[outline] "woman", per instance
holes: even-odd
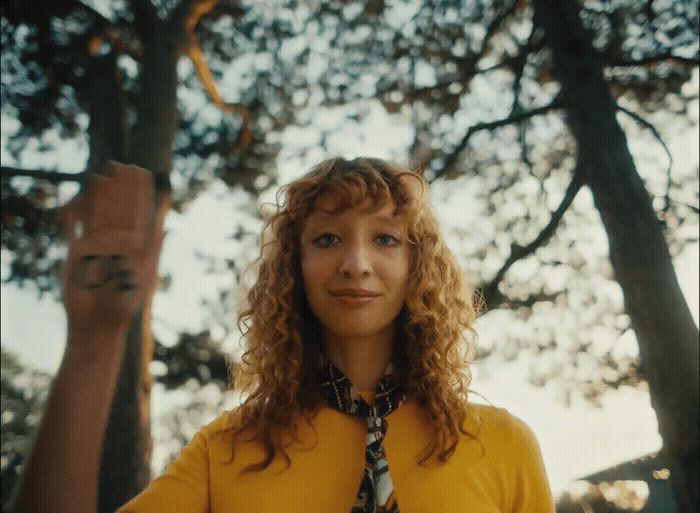
[[[554,510],[539,448],[530,428],[504,410],[467,402],[476,310],[460,270],[443,241],[427,200],[426,183],[418,174],[383,160],[362,158],[353,160],[333,159],[321,163],[302,178],[285,187],[286,197],[266,224],[256,280],[239,320],[247,345],[237,379],[249,392],[244,403],[203,428],[166,471],[118,512],[294,512],[298,511],[409,512],[548,513]],[[151,280],[155,262],[152,252],[142,257],[141,280]]]

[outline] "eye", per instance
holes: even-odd
[[[393,236],[394,235],[387,234],[385,233],[380,235],[376,238],[382,246],[391,246],[400,245],[400,240]]]
[[[321,247],[327,247],[333,244],[338,238],[334,235],[329,233],[325,233],[313,240],[313,243]]]

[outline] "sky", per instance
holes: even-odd
[[[661,445],[656,418],[646,392],[624,387],[606,394],[599,408],[580,400],[565,408],[555,383],[536,388],[528,382],[528,371],[534,363],[527,352],[512,360],[475,365],[472,388],[493,404],[506,409],[526,422],[534,431],[539,441],[553,491],[558,495],[577,478],[621,462],[658,450]],[[220,289],[234,286],[232,278],[227,272],[206,273],[196,255],[205,250],[207,254],[251,261],[258,250],[229,237],[240,226],[253,233],[259,232],[261,223],[254,214],[263,203],[273,201],[276,188],[272,187],[254,202],[240,189],[229,190],[221,181],[214,181],[208,189],[192,202],[183,214],[170,213],[166,221],[167,235],[160,264],[160,275],[171,274],[174,278],[169,289],[156,295],[153,308],[153,331],[163,344],[174,344],[179,331],[198,332],[208,326],[202,299],[214,301]],[[15,284],[0,285],[2,296],[2,315],[0,319],[0,337],[5,348],[17,352],[25,364],[54,373],[58,366],[65,348],[66,322],[62,306],[47,295],[40,301],[32,284],[20,290]],[[328,151],[348,158],[363,155],[402,160],[413,137],[413,131],[399,114],[387,114],[374,100],[366,100],[354,106],[361,114],[362,121],[344,122],[346,106],[331,110],[318,109],[309,114],[312,127],[333,132]],[[279,185],[288,182],[326,155],[317,146],[317,134],[310,128],[290,127],[282,136],[283,147],[277,163]],[[159,471],[168,457],[168,448],[157,420],[173,408],[186,408],[191,397],[187,391],[166,392],[157,385],[152,394],[154,435],[160,442],[155,446],[153,467]],[[23,163],[30,167],[56,168],[65,171],[80,171],[85,163],[85,148],[73,143],[61,144],[55,154],[40,156],[28,146]],[[698,244],[694,244],[675,259],[676,272],[696,322],[698,318]],[[461,209],[471,193],[462,188],[460,201],[450,199],[449,192],[437,186],[433,192],[436,210],[443,226],[450,227],[464,218]],[[698,169],[697,122],[694,128],[668,142],[676,161],[688,169]],[[503,321],[496,310],[479,318],[476,328],[484,345],[498,343]],[[642,176],[661,158],[661,150],[630,140],[630,147]],[[616,350],[637,354],[636,339],[629,332],[616,343]],[[12,120],[2,118],[2,162],[9,162],[5,147],[6,136],[13,130]],[[8,276],[9,255],[4,249],[0,255],[0,273],[3,280]],[[589,191],[583,190],[577,202],[592,208]],[[232,352],[238,339],[234,336],[224,340],[224,349]],[[74,192],[69,185],[62,194]],[[473,394],[474,401],[484,401]],[[606,242],[598,237],[597,245]],[[202,425],[212,419],[202,419]],[[213,337],[222,335],[215,330]]]

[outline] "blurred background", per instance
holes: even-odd
[[[241,356],[237,319],[241,286],[253,278],[245,270],[258,254],[260,229],[278,188],[328,156],[388,158],[424,170],[445,237],[470,280],[485,296],[488,311],[478,319],[479,347],[473,370],[472,399],[506,408],[533,428],[541,446],[559,512],[647,511],[659,513],[698,510],[698,87],[698,5],[697,1],[393,0],[337,1],[295,0],[57,0],[49,3],[8,0],[1,3],[2,353],[2,504],[8,502],[65,347],[66,325],[60,299],[60,271],[66,248],[58,226],[58,212],[91,173],[101,173],[108,158],[151,169],[164,201],[166,237],[154,299],[138,320],[153,337],[132,332],[104,448],[99,511],[113,511],[157,475],[201,427],[242,399],[228,388],[228,369]]]

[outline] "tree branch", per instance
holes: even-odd
[[[519,260],[533,253],[537,249],[549,240],[554,233],[564,214],[571,204],[584,183],[583,174],[578,168],[574,172],[574,176],[568,187],[564,196],[559,206],[552,214],[549,222],[535,239],[526,246],[521,246],[515,243],[511,243],[511,253],[501,268],[496,274],[494,278],[483,288],[483,296],[498,300],[499,299],[505,300],[498,289],[498,285],[505,274],[512,265]]]
[[[686,57],[675,55],[671,51],[659,54],[647,56],[639,59],[624,59],[616,58],[607,54],[602,54],[603,58],[603,63],[607,66],[636,66],[666,62],[666,63],[687,66],[687,65],[696,66],[699,62],[699,58],[697,55],[693,57]]]
[[[654,125],[636,113],[618,105],[617,104],[617,109],[626,114],[632,118],[643,126],[651,131],[653,135],[662,146],[668,158],[669,162],[667,170],[667,179],[664,208],[662,212],[667,213],[670,207],[670,189],[672,184],[671,173],[672,173],[673,159],[672,154],[661,136]]]
[[[465,149],[471,136],[478,131],[494,129],[516,123],[518,123],[549,111],[558,109],[564,107],[563,102],[558,95],[554,100],[547,105],[518,113],[499,120],[481,123],[471,126],[463,138],[450,154],[447,155],[441,168],[435,172],[435,175],[431,182],[443,175],[449,170],[463,150]]]
[[[18,176],[24,176],[39,180],[42,180],[53,184],[57,184],[65,182],[77,182],[82,184],[90,174],[88,171],[84,171],[76,173],[69,173],[46,170],[28,170],[5,166],[0,167],[0,175],[3,180]],[[154,184],[155,190],[159,192],[169,191],[171,189],[168,174],[153,174]]]
[[[536,302],[553,302],[562,294],[567,291],[562,290],[551,293],[541,290],[531,294],[524,298],[510,298],[501,293],[500,290],[491,288],[489,283],[484,289],[480,290],[481,298],[489,310],[493,310],[499,308],[503,305],[507,305],[508,309],[514,309],[522,307],[531,308]]]
[[[192,2],[183,2],[179,6],[191,4],[190,9],[186,14],[182,13],[185,33],[187,40],[187,53],[191,60],[199,77],[203,84],[211,101],[222,111],[238,114],[242,120],[242,128],[237,147],[243,150],[252,140],[252,132],[249,127],[250,116],[250,110],[245,107],[236,104],[224,102],[219,93],[217,84],[201,48],[196,32],[196,25],[217,6],[220,0],[200,0]],[[178,23],[177,17],[172,23]]]
[[[515,77],[513,85],[513,103],[511,111],[511,116],[519,114],[522,110],[522,106],[520,100],[521,85],[527,58],[530,53],[535,42],[535,35],[538,28],[533,24],[532,28],[525,44],[519,54],[521,57],[516,65],[515,72]],[[524,123],[518,124],[518,136],[521,148],[521,159],[526,165],[531,176],[535,177],[534,169],[528,153],[527,138],[527,129]],[[543,187],[543,181],[540,186]]]
[[[473,70],[476,66],[476,65],[486,53],[489,44],[492,37],[500,27],[507,17],[515,12],[519,5],[519,1],[514,0],[509,7],[500,12],[489,24],[479,52],[470,56],[465,57],[460,64],[466,69]]]
[[[3,180],[11,177],[20,176],[25,176],[41,180],[47,181],[54,184],[70,181],[82,183],[88,173],[84,172],[72,173],[58,172],[47,170],[28,170],[5,166],[1,166],[0,169],[1,175]]]
[[[480,49],[474,53],[465,55],[462,59],[454,61],[458,68],[458,72],[454,74],[451,78],[441,81],[434,85],[412,89],[404,94],[404,98],[419,98],[423,96],[430,95],[437,91],[443,91],[453,84],[458,83],[465,87],[475,75],[482,73],[487,73],[501,67],[510,65],[521,57],[520,55],[505,59],[501,62],[495,65],[481,69],[475,69],[478,63],[487,52],[489,43],[492,37],[507,17],[511,15],[518,8],[518,1],[513,1],[511,5],[498,14],[489,24]],[[377,89],[377,95],[382,96],[397,89],[396,83]]]

